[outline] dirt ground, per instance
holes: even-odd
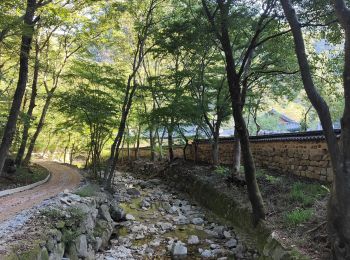
[[[51,173],[51,177],[48,182],[32,189],[2,197],[0,199],[0,223],[14,216],[18,213],[24,210],[31,208],[36,205],[40,204],[43,200],[47,199],[67,189],[73,189],[79,185],[81,178],[78,170],[72,168],[58,163],[52,162],[38,161],[36,163],[48,169]]]

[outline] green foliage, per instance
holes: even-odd
[[[220,165],[216,167],[214,171],[216,174],[223,175],[229,175],[230,173],[230,169],[227,167],[225,167]]]
[[[300,224],[304,223],[310,220],[313,214],[313,210],[311,209],[296,209],[292,211],[285,214],[285,220],[286,224],[292,226],[296,226]]]
[[[91,197],[95,195],[99,188],[99,186],[97,185],[92,184],[88,184],[88,185],[82,187],[78,189],[75,193],[76,194],[82,197]]]
[[[70,246],[79,235],[81,233],[78,231],[73,231],[69,229],[64,229],[62,233],[62,241],[67,247]]]
[[[289,197],[292,202],[296,202],[301,204],[301,206],[306,207],[312,206],[314,204],[315,200],[319,199],[327,195],[329,191],[322,185],[318,184],[310,184],[298,182],[297,182],[295,183],[294,183],[289,194]]]

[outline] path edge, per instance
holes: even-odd
[[[20,192],[21,192],[34,188],[47,182],[51,177],[51,173],[49,170],[49,173],[47,177],[43,180],[24,186],[12,189],[4,190],[5,191],[0,191],[0,198],[5,196]]]

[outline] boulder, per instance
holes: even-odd
[[[201,257],[206,258],[212,258],[213,256],[213,254],[211,250],[206,249],[207,250],[203,250],[201,253]]]
[[[201,218],[194,218],[190,221],[195,225],[202,225],[204,222],[205,221]]]
[[[188,240],[188,244],[193,245],[199,244],[199,240],[198,236],[194,235],[190,235],[192,236],[189,236]]]
[[[88,252],[87,241],[86,235],[80,235],[75,241],[75,246],[77,251],[77,255],[80,257],[84,258],[88,256]]]
[[[113,222],[113,221],[109,212],[109,208],[106,204],[102,204],[99,209],[99,214],[100,218],[105,220],[109,222]]]
[[[125,218],[127,219],[125,220],[129,220],[134,221],[135,219],[135,217],[134,216],[130,214],[126,214]]]
[[[136,190],[138,189],[133,188],[129,188],[128,190],[127,188],[127,194],[135,197],[139,197],[141,195],[140,191]]]
[[[229,248],[233,248],[237,246],[237,240],[232,238],[233,239],[228,240],[225,244],[225,246]]]
[[[186,256],[187,254],[187,247],[180,241],[177,242],[172,245],[172,247],[171,252],[172,256]]]
[[[113,201],[110,206],[110,215],[113,220],[117,222],[124,221],[126,220],[126,215],[123,209],[119,206],[118,205],[115,201]]]

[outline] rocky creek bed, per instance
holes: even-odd
[[[206,211],[198,205],[187,200],[185,195],[180,193],[163,183],[158,179],[142,180],[125,173],[118,173],[115,179],[117,190],[114,196],[126,213],[126,220],[117,224],[118,235],[111,239],[111,245],[109,249],[96,255],[98,260],[126,259],[168,259],[175,258],[198,259],[202,258],[221,259],[255,259],[260,256],[255,249],[248,246],[236,233],[231,227],[223,225],[211,213]]]

